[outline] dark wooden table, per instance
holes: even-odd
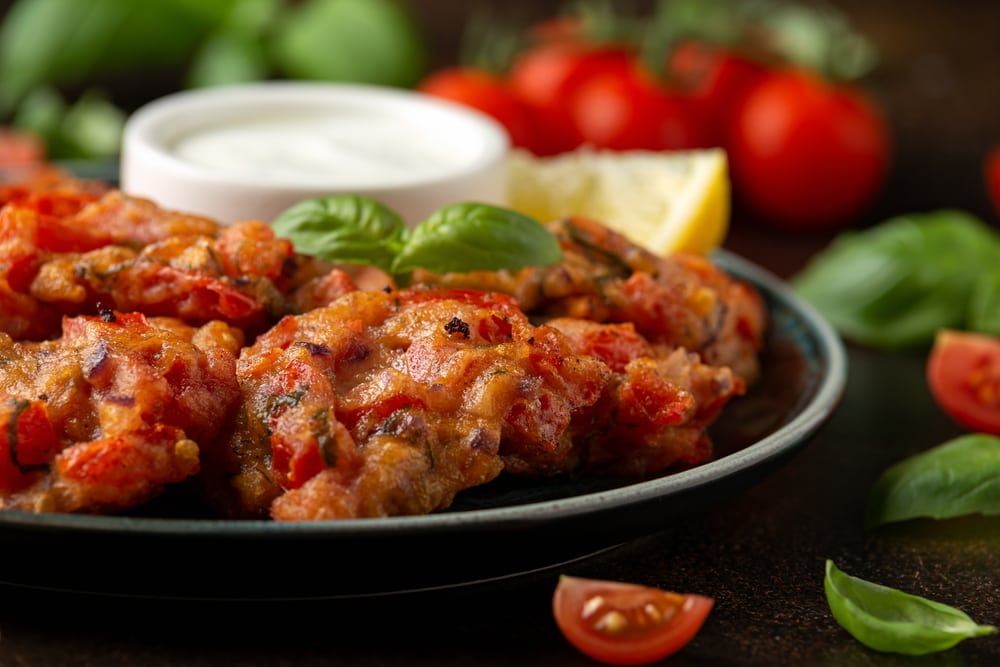
[[[437,592],[345,601],[238,603],[79,597],[15,589],[0,589],[0,663],[1,667],[101,665],[188,667],[311,665],[403,666],[593,665],[563,640],[551,619],[550,600],[559,573],[634,581],[714,596],[716,606],[696,640],[666,663],[677,666],[868,665],[1000,665],[1000,635],[970,640],[945,653],[920,660],[875,653],[858,644],[831,618],[823,592],[824,561],[831,557],[846,572],[957,606],[982,623],[1000,624],[1000,520],[977,519],[919,523],[866,535],[859,516],[872,481],[891,463],[963,433],[934,404],[924,382],[925,352],[888,353],[848,345],[849,377],[843,400],[831,419],[793,458],[758,484],[678,520],[669,528],[569,566],[486,585]],[[840,1],[887,50],[877,84],[892,117],[897,141],[896,163],[884,194],[858,225],[871,224],[889,215],[948,206],[963,207],[995,223],[996,216],[983,191],[979,163],[989,142],[1000,139],[997,30],[1000,26],[1000,3]],[[790,236],[735,216],[727,247],[786,278],[828,242],[830,235]],[[326,577],[351,577],[333,557],[319,555],[303,565]],[[73,553],[53,554],[54,567],[74,568]],[[281,577],[261,562],[260,578]],[[193,555],[210,563],[212,553]]]

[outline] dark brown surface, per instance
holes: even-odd
[[[805,665],[912,665],[983,666],[1000,664],[1000,635],[970,640],[947,652],[923,660],[880,654],[864,649],[832,620],[823,593],[823,562],[830,557],[847,572],[960,607],[980,623],[1000,623],[1000,522],[982,519],[920,524],[872,534],[862,532],[860,513],[871,483],[891,463],[962,433],[934,406],[923,379],[924,353],[886,353],[849,346],[849,381],[842,404],[827,425],[790,461],[763,482],[665,530],[566,568],[491,585],[449,592],[346,602],[238,604],[75,598],[12,590],[0,591],[0,665],[44,667],[67,665],[201,666],[314,665],[402,666],[593,665],[563,642],[551,618],[549,602],[559,572],[637,582],[712,595],[718,603],[696,640],[666,664],[736,666]],[[896,166],[885,192],[860,225],[872,223],[888,215],[947,206],[963,207],[995,222],[982,186],[980,160],[989,142],[1000,137],[1000,84],[998,80],[1000,3],[839,1],[883,48],[884,63],[875,83],[889,110],[897,138]],[[785,277],[795,272],[827,238],[793,237],[760,227],[736,215],[728,247]],[[455,31],[453,16],[465,2],[420,1],[441,39]],[[351,577],[336,562],[336,554],[319,554],[301,567],[314,569],[317,577]],[[53,567],[73,568],[73,553],[53,554]],[[260,578],[273,580],[283,575],[260,563]],[[176,555],[212,564],[212,553]],[[386,567],[413,554],[386,554]],[[130,568],[127,554],[108,554]]]

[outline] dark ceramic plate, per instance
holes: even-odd
[[[456,586],[519,575],[579,559],[668,526],[675,519],[736,494],[780,465],[819,429],[839,404],[846,379],[846,358],[842,343],[826,322],[773,275],[723,250],[713,258],[721,267],[759,287],[767,301],[771,320],[761,381],[750,393],[731,402],[712,431],[717,457],[703,465],[646,479],[574,477],[528,483],[502,479],[462,494],[448,511],[426,516],[297,523],[132,516],[39,515],[10,511],[0,513],[1,584],[73,592],[192,599],[293,599],[368,596]]]

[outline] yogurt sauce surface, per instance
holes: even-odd
[[[331,184],[346,186],[367,186],[416,182],[453,171],[476,156],[471,142],[461,140],[460,132],[441,140],[441,133],[423,131],[420,125],[405,122],[401,116],[354,112],[338,112],[333,114],[291,114],[250,117],[225,124],[207,125],[178,137],[171,149],[175,156],[190,163],[222,172],[276,183]]]

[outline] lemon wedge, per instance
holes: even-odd
[[[569,216],[586,217],[615,229],[637,244],[659,254],[678,252],[706,253],[722,244],[728,231],[731,203],[727,156],[722,149],[659,152],[647,151],[608,151],[583,148],[548,157],[538,157],[520,149],[511,152],[507,163],[508,203],[511,208],[542,221]]]

